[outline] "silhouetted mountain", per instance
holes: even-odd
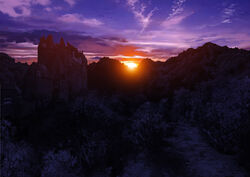
[[[55,44],[51,35],[50,34],[46,40],[43,36],[41,39],[38,48],[38,63],[33,63],[30,67],[24,79],[24,91],[26,96],[37,99],[46,99],[50,100],[51,98],[58,99],[67,100],[75,95],[80,94],[87,88],[87,68],[86,70],[87,61],[86,57],[74,47],[68,43],[66,46],[62,38],[59,44]]]
[[[66,46],[62,38],[59,44],[54,44],[52,36],[48,36],[48,38],[41,38],[38,49],[38,63],[34,63],[29,67],[23,64],[15,64],[13,59],[1,59],[2,64],[7,61],[8,65],[5,69],[21,66],[14,70],[1,71],[10,76],[3,77],[1,78],[16,83],[23,91],[23,96],[33,99],[41,99],[49,100],[53,98],[57,98],[65,100],[75,95],[82,93],[83,90],[87,88],[87,79],[90,89],[98,90],[102,92],[117,93],[126,93],[143,94],[154,99],[160,99],[165,96],[170,95],[176,90],[180,88],[187,88],[191,89],[197,86],[198,83],[214,80],[225,80],[233,78],[241,78],[250,75],[250,52],[245,50],[235,48],[221,47],[212,43],[207,43],[196,49],[188,49],[177,56],[169,59],[165,62],[154,62],[149,59],[142,60],[135,72],[128,72],[126,66],[118,61],[107,58],[101,58],[98,63],[93,63],[88,66],[88,80],[86,65],[87,61],[84,55],[67,42]],[[3,53],[1,58],[8,58]],[[4,86],[7,84],[1,84]]]
[[[135,71],[129,71],[129,69],[123,64],[117,60],[108,58],[101,58],[97,63],[93,63],[88,66],[88,81],[89,89],[92,89],[107,93],[114,94],[114,93],[133,94],[137,94],[142,91],[142,87],[145,82],[149,79],[150,79],[151,71],[150,67],[153,62],[149,64],[147,64],[146,65],[147,61],[141,62],[146,64],[145,65],[143,64],[143,68],[138,67]],[[143,70],[146,69],[147,67],[147,70]]]
[[[87,66],[87,61],[84,55],[68,43],[66,46],[62,38],[58,45],[53,42],[52,35],[47,38],[41,38],[38,49],[38,62],[31,65],[15,63],[14,59],[5,54],[0,53],[1,110],[1,156],[3,163],[0,168],[5,176],[86,176],[90,177],[103,176],[111,177],[122,176],[203,176],[247,176],[242,166],[250,170],[250,127],[250,51],[219,46],[212,43],[207,43],[196,49],[189,49],[170,59],[165,62],[155,62],[149,59],[142,60],[136,70],[130,70],[123,64],[116,60],[104,58]],[[237,162],[241,163],[240,167]]]
[[[104,92],[108,91],[112,92],[116,92],[117,90],[122,88],[124,86],[123,82],[126,77],[125,74],[126,67],[117,60],[106,58],[102,58],[96,63],[91,63],[88,67],[88,84],[90,89],[97,89]]]
[[[210,79],[234,77],[246,76],[250,74],[250,52],[245,50],[234,48],[236,49],[232,49],[227,47],[221,47],[215,44],[211,43],[207,43],[202,46],[195,49],[189,49],[183,52],[176,57],[170,59],[166,61],[166,66],[165,70],[167,71],[164,73],[173,79],[180,80],[184,84],[194,84],[197,82],[204,81]]]
[[[202,46],[195,49],[191,48],[181,53],[177,57],[169,58],[165,63],[158,65],[158,75],[151,85],[153,85],[161,90],[162,94],[171,91],[171,92],[181,87],[186,88],[194,88],[199,83],[211,80],[219,80],[217,79],[225,80],[235,78],[240,78],[245,77],[250,75],[250,52],[245,50],[235,48],[221,47],[215,44],[211,43],[207,43]]]
[[[22,81],[22,79],[25,73],[28,68],[28,66],[27,64],[19,63],[15,63],[15,60],[6,54],[2,53],[0,53],[0,80],[3,87],[7,86],[9,84],[14,84],[19,87]]]
[[[175,57],[169,59],[165,62],[154,62],[149,59],[143,59],[134,73],[129,73],[124,65],[115,60],[104,58],[99,61],[99,62],[91,64],[88,68],[89,82],[90,89],[95,89],[105,91],[109,90],[110,92],[125,91],[126,87],[130,86],[130,91],[136,93],[140,92],[154,99],[158,98],[159,99],[172,93],[179,88],[187,88],[191,89],[197,86],[197,84],[203,82],[211,80],[220,79],[224,80],[237,77],[244,77],[250,75],[250,52],[245,50],[235,48],[233,49],[226,47],[222,47],[212,43],[207,43],[202,46],[195,49],[190,48]]]

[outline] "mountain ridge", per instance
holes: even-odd
[[[154,169],[150,176],[161,176],[161,173],[168,176],[202,176],[221,176],[225,177],[233,173],[234,176],[242,176],[246,173],[237,163],[242,163],[245,169],[250,169],[249,155],[250,117],[250,52],[243,50],[224,47],[209,43],[195,49],[189,49],[165,62],[155,62],[149,59],[143,60],[136,69],[131,72],[126,66],[117,60],[107,58],[103,58],[98,62],[86,66],[84,62],[78,62],[86,57],[68,44],[67,48],[63,40],[58,44],[54,44],[50,37],[40,42],[39,61],[30,65],[17,63],[6,54],[0,54],[1,112],[1,117],[4,121],[4,130],[11,130],[3,135],[12,135],[12,130],[16,132],[13,136],[3,136],[6,143],[15,143],[14,149],[7,147],[5,151],[7,155],[3,156],[8,167],[21,152],[23,159],[18,159],[17,172],[23,172],[23,164],[30,164],[29,166],[25,166],[27,173],[41,175],[45,169],[40,167],[45,164],[47,169],[51,163],[44,159],[49,150],[49,157],[53,158],[52,164],[63,163],[60,168],[52,169],[51,174],[58,173],[62,174],[62,169],[72,170],[72,176],[81,176],[85,171],[91,177],[95,174],[97,168],[106,171],[110,174],[101,176],[121,176],[127,168],[132,169],[138,168],[132,160],[142,160],[143,168],[139,168],[142,172],[146,169]],[[20,145],[20,141],[30,146],[37,158],[26,159],[26,154],[30,154],[30,150]],[[79,173],[71,166],[72,162],[78,165]],[[66,152],[68,161],[61,160]],[[216,163],[222,163],[217,169]],[[29,168],[35,164],[38,168]],[[64,153],[57,153],[58,148]],[[194,148],[199,152],[192,153]],[[147,162],[154,166],[146,166]],[[236,160],[232,154],[238,156]]]

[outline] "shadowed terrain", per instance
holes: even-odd
[[[123,64],[117,60],[102,57],[98,62],[87,65],[87,60],[83,53],[70,44],[61,39],[59,44],[54,43],[52,36],[41,38],[38,48],[38,62],[30,65],[15,63],[14,59],[3,53],[0,54],[1,110],[1,176],[40,176],[47,177],[51,176],[66,177],[80,176],[99,177],[135,177],[140,176],[151,177],[226,177],[230,176],[239,177],[249,176],[250,158],[250,144],[248,140],[250,135],[250,52],[242,49],[222,47],[212,43],[207,43],[196,49],[189,49],[163,62],[155,62],[149,59],[142,60],[137,68],[132,72]]]

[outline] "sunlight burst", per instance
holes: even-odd
[[[138,64],[133,62],[124,62],[124,63],[128,68],[132,70],[138,67]]]

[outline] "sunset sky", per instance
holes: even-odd
[[[0,0],[0,51],[4,52],[21,61],[34,60],[37,56],[37,45],[41,36],[51,34],[57,42],[60,37],[64,37],[66,41],[68,41],[84,52],[89,60],[96,60],[103,56],[107,56],[115,58],[136,58],[138,59],[148,57],[157,60],[164,60],[177,54],[187,48],[200,46],[206,42],[213,42],[223,46],[236,47],[250,49],[250,0]]]

